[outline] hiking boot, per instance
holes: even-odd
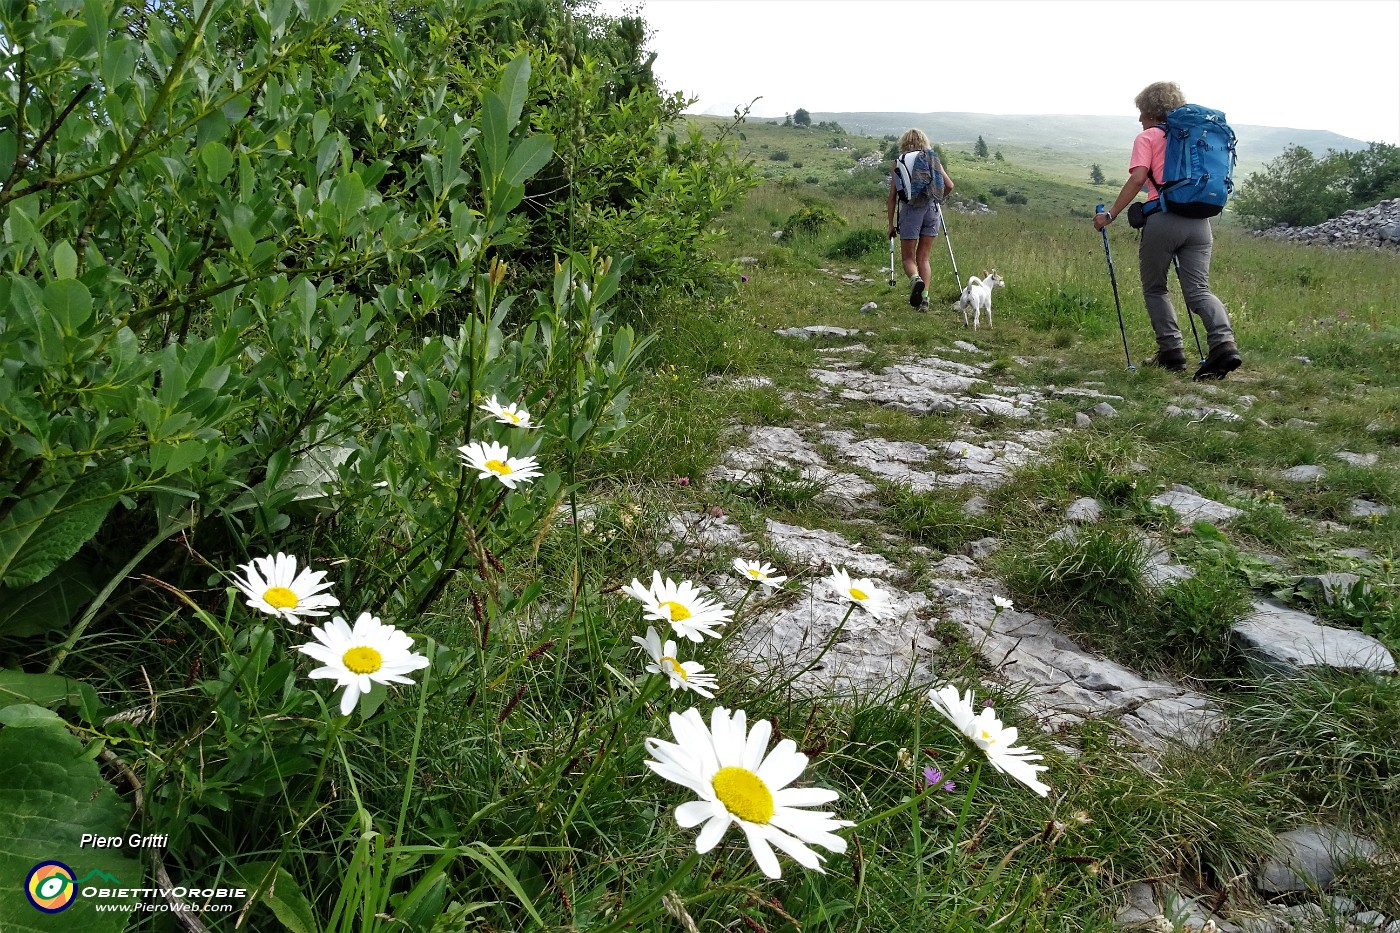
[[[928,313],[930,310],[930,302],[928,296],[924,295],[917,309],[921,313]]]
[[[1193,378],[1197,381],[1212,379],[1222,379],[1241,365],[1241,358],[1234,342],[1224,342],[1212,348],[1207,357],[1196,372]]]
[[[1160,350],[1151,357],[1143,361],[1143,366],[1149,368],[1160,368],[1172,372],[1184,372],[1186,368],[1186,362],[1184,351],[1179,348],[1174,350]]]
[[[925,290],[925,284],[919,276],[914,276],[911,283],[911,289],[909,299],[909,304],[913,307],[918,309],[922,303]]]

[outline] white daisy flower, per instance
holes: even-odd
[[[851,821],[833,819],[830,813],[798,808],[830,803],[839,797],[832,789],[788,787],[799,777],[809,761],[790,738],[780,741],[769,754],[766,749],[773,729],[768,720],[758,720],[750,733],[746,728],[746,713],[718,707],[713,712],[709,729],[696,708],[669,717],[675,743],[647,737],[646,748],[655,759],[645,763],[661,777],[693,790],[701,799],[681,804],[674,812],[679,825],[686,828],[705,823],[696,840],[697,852],[702,854],[714,848],[731,825],[736,824],[744,831],[754,858],[766,876],[777,879],[782,873],[772,846],[776,846],[807,868],[823,872],[821,856],[808,847],[816,844],[838,853],[846,852],[847,841],[831,831],[853,825]]]
[[[669,622],[677,635],[698,643],[705,637],[720,638],[717,628],[726,624],[734,612],[715,601],[704,598],[690,581],[682,581],[678,584],[669,579],[663,579],[658,571],[654,571],[653,582],[646,588],[635,577],[631,584],[623,587],[623,592],[643,603],[645,617],[650,620]]]
[[[368,693],[375,684],[410,684],[414,681],[406,675],[427,666],[429,659],[411,651],[413,638],[365,611],[357,619],[353,628],[341,617],[335,616],[325,628],[316,627],[311,630],[317,641],[298,646],[298,650],[325,665],[312,671],[309,676],[314,679],[335,679],[344,690],[340,705],[342,715],[351,715],[362,694]]]
[[[1014,608],[1014,604],[1012,600],[1008,598],[1000,596],[993,596],[992,600],[995,606],[1000,610],[1009,610]]]
[[[495,442],[484,442],[476,441],[458,448],[464,461],[483,478],[495,478],[508,488],[515,489],[519,483],[531,481],[541,475],[535,456],[528,456],[519,458],[511,457],[507,448]]]
[[[667,675],[673,690],[683,688],[691,690],[703,697],[712,698],[717,685],[714,674],[703,673],[704,666],[695,661],[679,662],[675,640],[668,640],[663,643],[654,627],[649,627],[645,637],[635,636],[631,639],[641,646],[653,661],[645,667],[648,672]]]
[[[328,614],[322,609],[339,605],[338,598],[323,592],[332,586],[324,581],[327,571],[313,571],[307,566],[297,573],[295,556],[279,553],[274,556],[256,558],[238,568],[243,573],[242,577],[235,575],[234,583],[248,597],[247,605],[268,614],[282,617],[292,622],[299,622],[301,616],[323,616]]]
[[[973,693],[969,689],[961,698],[953,685],[929,690],[929,700],[957,729],[980,749],[995,769],[1020,781],[1041,796],[1046,796],[1051,788],[1038,779],[1038,772],[1047,770],[1047,766],[1030,763],[1044,758],[1027,747],[1015,745],[1018,735],[1018,729],[1004,727],[992,709],[984,706],[978,713],[973,710]]]
[[[869,578],[852,579],[844,569],[835,568],[828,581],[842,600],[854,603],[878,618],[890,614],[893,610],[888,593],[882,590]]]
[[[776,575],[776,569],[770,564],[736,558],[732,565],[739,575],[749,581],[759,583],[771,590],[783,584],[788,578],[783,575]]]
[[[536,427],[531,421],[531,417],[528,411],[519,407],[513,402],[503,407],[499,402],[493,394],[478,407],[491,413],[499,423],[525,428]]]

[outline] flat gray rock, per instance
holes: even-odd
[[[853,576],[879,576],[899,580],[907,578],[908,572],[896,567],[879,554],[867,552],[838,533],[829,531],[808,529],[767,519],[765,524],[768,541],[773,547],[795,561],[813,566],[843,567]]]
[[[758,678],[792,682],[793,690],[808,696],[873,698],[903,687],[907,677],[914,688],[932,685],[936,678],[929,662],[940,645],[928,632],[920,613],[929,603],[922,594],[910,594],[889,586],[882,587],[891,597],[892,613],[880,619],[837,598],[823,577],[814,580],[806,593],[794,604],[759,615],[736,632],[730,648],[735,657],[745,660]],[[844,628],[840,623],[850,610]]]
[[[1095,498],[1084,497],[1076,500],[1069,505],[1066,510],[1066,518],[1071,521],[1082,523],[1095,523],[1102,517],[1102,506]]]
[[[1214,523],[1228,522],[1242,514],[1240,509],[1202,497],[1188,486],[1174,485],[1171,489],[1151,498],[1151,504],[1172,508],[1185,524],[1189,524],[1199,520],[1203,520]]]
[[[1294,482],[1312,482],[1319,481],[1325,477],[1326,473],[1325,469],[1317,465],[1305,464],[1289,468],[1280,472],[1281,478]]]
[[[1362,499],[1353,499],[1350,504],[1349,515],[1354,518],[1366,518],[1373,515],[1383,517],[1390,514],[1391,509],[1387,506]]]
[[[1311,585],[1320,589],[1324,600],[1328,605],[1334,605],[1339,595],[1346,596],[1361,579],[1358,574],[1343,572],[1330,572],[1321,574],[1305,576],[1301,578],[1300,583],[1305,586]],[[1365,592],[1370,592],[1369,584],[1364,587]]]
[[[773,331],[776,335],[794,337],[805,340],[820,336],[835,337],[844,337],[859,336],[862,331],[823,325],[811,325],[803,327],[792,327]]]
[[[1164,409],[1164,414],[1168,417],[1186,417],[1193,421],[1205,421],[1213,418],[1217,420],[1230,422],[1242,420],[1241,416],[1227,409],[1209,406],[1189,407],[1183,407],[1176,405],[1167,405]]]
[[[1356,467],[1365,467],[1374,466],[1378,461],[1378,454],[1372,453],[1360,454],[1348,451],[1341,451],[1334,454],[1335,458]]]
[[[1149,680],[1125,667],[1084,650],[1045,619],[1019,609],[997,610],[992,598],[1003,594],[997,584],[980,576],[965,558],[949,558],[934,565],[930,591],[941,603],[945,618],[960,625],[986,661],[996,666],[998,678],[1024,692],[1023,704],[1037,715],[1047,729],[1072,726],[1089,718],[1117,721],[1128,738],[1159,752],[1170,743],[1196,744],[1209,738],[1225,721],[1208,698],[1173,684]]]
[[[1337,827],[1302,827],[1278,835],[1275,853],[1260,865],[1254,879],[1256,888],[1262,893],[1271,894],[1318,889],[1326,890],[1334,882],[1339,866],[1351,859],[1368,859],[1376,853],[1375,845],[1368,840]]]
[[[1396,663],[1388,650],[1377,640],[1358,631],[1334,628],[1318,624],[1313,616],[1270,601],[1258,601],[1253,604],[1254,613],[1232,627],[1232,637],[1255,669],[1264,674],[1291,674],[1305,668],[1322,667],[1380,672],[1396,671]]]

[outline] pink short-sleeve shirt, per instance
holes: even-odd
[[[1132,148],[1129,168],[1129,172],[1138,167],[1148,167],[1152,178],[1161,179],[1164,173],[1165,157],[1165,132],[1157,127],[1152,127],[1140,133],[1135,139]],[[1158,198],[1158,191],[1151,181],[1145,181],[1144,186],[1150,200]]]

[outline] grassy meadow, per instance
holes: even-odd
[[[1347,825],[1383,846],[1375,863],[1350,869],[1336,891],[1394,916],[1400,909],[1392,879],[1400,852],[1394,794],[1400,775],[1400,680],[1343,673],[1264,682],[1250,673],[1228,641],[1228,628],[1256,598],[1272,596],[1400,648],[1400,518],[1348,519],[1351,498],[1400,506],[1400,327],[1394,309],[1400,270],[1392,254],[1314,250],[1253,238],[1225,219],[1217,223],[1213,286],[1232,313],[1245,366],[1222,383],[1198,385],[1180,376],[1126,368],[1102,239],[1087,222],[1094,204],[1117,191],[1002,162],[947,153],[961,195],[1000,186],[1027,194],[1025,205],[988,197],[994,214],[949,214],[960,275],[1001,271],[1009,284],[995,294],[995,327],[970,334],[949,306],[958,293],[944,241],[934,244],[933,314],[911,312],[903,273],[888,287],[883,195],[871,173],[844,171],[879,140],[848,140],[848,153],[828,148],[829,131],[747,125],[743,145],[769,180],[724,220],[726,253],[753,258],[729,297],[658,308],[654,375],[636,395],[643,440],[616,459],[617,483],[597,488],[612,544],[584,544],[588,574],[622,581],[664,536],[646,525],[678,510],[719,508],[743,528],[760,534],[764,517],[841,532],[915,570],[989,533],[1007,542],[990,564],[1020,605],[1057,620],[1078,639],[1135,669],[1202,688],[1230,712],[1230,726],[1205,749],[1170,753],[1148,774],[1101,727],[1053,737],[1073,758],[1030,729],[1022,739],[1049,755],[1054,795],[1042,802],[1003,778],[995,792],[983,782],[970,815],[935,805],[892,823],[821,877],[808,873],[774,889],[787,914],[754,908],[765,929],[1104,929],[1129,881],[1170,876],[1239,919],[1260,906],[1247,880],[1275,832],[1317,821]],[[968,339],[991,353],[1008,384],[1089,386],[1124,397],[1120,416],[1067,435],[1046,457],[991,494],[992,513],[970,518],[957,491],[917,494],[884,486],[870,526],[813,504],[813,487],[786,476],[743,488],[704,485],[731,425],[821,425],[922,443],[953,436],[963,416],[920,416],[852,403],[832,407],[808,375],[822,346],[773,335],[776,328],[812,324],[858,328],[867,351],[850,357],[871,370]],[[876,811],[905,797],[914,785],[899,752],[941,732],[922,697],[898,693],[867,705],[804,704],[756,689],[742,703],[813,739],[815,780]],[[1137,282],[1136,236],[1122,223],[1108,231],[1132,359],[1138,363],[1154,349]],[[1146,499],[1175,482],[1242,508],[1245,514],[1222,532],[1199,526],[1183,533]],[[1153,532],[1197,577],[1157,595],[1147,590],[1133,531]],[[1105,522],[1059,552],[1042,545],[1070,501],[1085,494],[1106,503]],[[1297,580],[1324,571],[1358,572],[1372,588],[1328,606]],[[987,672],[955,632],[943,631],[950,647],[940,661],[951,681],[974,687]],[[774,239],[800,211],[826,206],[847,223]],[[1163,417],[1164,405],[1194,403],[1240,410],[1239,422]],[[666,565],[693,580],[724,570],[723,552]],[[1288,483],[1277,472],[1305,462],[1328,466],[1324,483]],[[1352,467],[1331,457],[1341,451],[1380,454],[1379,467]],[[767,376],[773,387],[725,388],[739,376]],[[1069,424],[1077,406],[1056,401],[1050,423]],[[1014,696],[993,693],[999,712],[1016,722]],[[989,416],[973,420],[983,430],[1015,429]],[[696,920],[731,924],[722,911],[699,911]],[[712,669],[727,670],[722,655],[703,655]],[[869,280],[848,285],[836,275],[850,271]],[[969,845],[965,822],[979,821],[976,842]],[[1316,929],[1340,929],[1329,915]]]

